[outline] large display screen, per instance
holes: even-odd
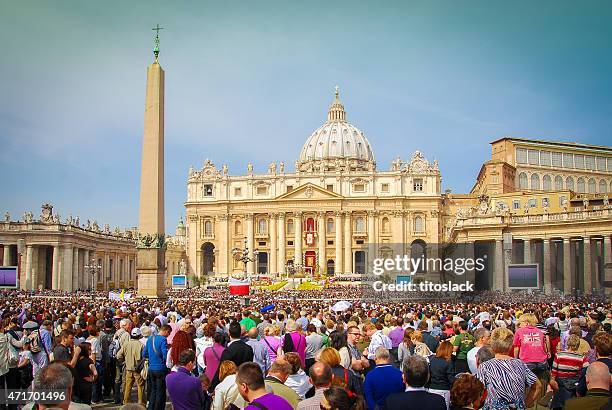
[[[539,264],[510,264],[507,269],[508,281],[508,287],[511,289],[539,289]]]
[[[9,288],[17,288],[17,267],[0,267],[0,287]]]
[[[186,275],[173,275],[172,278],[172,287],[175,288],[185,288],[187,285],[187,280]]]

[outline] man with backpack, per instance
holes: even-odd
[[[115,366],[116,370],[114,390],[114,404],[122,404],[121,388],[123,383],[125,365],[124,361],[117,358],[117,354],[121,347],[127,344],[130,339],[131,322],[130,319],[124,318],[119,323],[119,328],[115,333],[109,347],[109,357],[115,361]]]

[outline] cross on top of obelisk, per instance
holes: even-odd
[[[154,50],[153,50],[155,58],[155,62],[157,62],[159,53],[159,30],[160,30],[164,29],[158,24],[151,30],[156,31],[155,44]]]

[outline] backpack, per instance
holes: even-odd
[[[120,348],[120,343],[119,338],[116,333],[109,344],[108,350],[108,354],[110,358],[116,358],[117,352],[118,352]]]
[[[35,330],[37,331],[32,332],[29,336],[31,343],[30,351],[35,354],[41,352],[42,350],[42,344],[39,330]]]

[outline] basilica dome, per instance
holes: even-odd
[[[347,121],[344,107],[340,101],[338,88],[336,86],[335,97],[329,108],[327,121],[310,135],[301,151],[299,161],[299,169],[304,171],[318,167],[327,170],[334,170],[340,166],[355,169],[375,169],[374,155],[370,144],[363,132]]]

